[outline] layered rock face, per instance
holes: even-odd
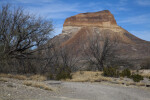
[[[64,23],[63,28],[63,33],[65,33],[65,31],[69,31],[69,32],[71,31],[80,29],[82,27],[98,27],[102,29],[110,29],[116,32],[123,31],[117,24],[115,19],[113,15],[109,12],[111,11],[105,10],[103,11],[102,11],[91,13],[83,13],[67,18]]]
[[[66,26],[92,26],[107,27],[112,27],[117,25],[116,20],[115,22],[114,16],[107,10],[102,11],[93,13],[82,13],[75,16],[73,16],[69,18],[67,18],[64,24],[64,28]]]
[[[66,36],[63,34],[67,34],[65,35],[70,37],[75,36],[76,36],[75,34],[83,34],[83,31],[82,32],[79,30],[85,30],[87,32],[86,30],[90,30],[90,33],[93,33],[94,36],[94,33],[103,34],[105,34],[110,33],[109,37],[115,38],[116,37],[121,41],[125,43],[130,43],[141,42],[145,42],[134,36],[124,29],[117,25],[117,23],[113,15],[110,11],[106,10],[97,12],[89,13],[83,13],[73,16],[70,17],[66,19],[63,26],[62,37]],[[77,38],[80,36],[78,35],[79,36],[75,38]],[[68,39],[70,40],[73,38]],[[132,41],[131,39],[132,36]]]
[[[92,37],[96,35],[94,34],[100,34],[100,36],[105,36],[106,34],[112,39],[117,37],[117,38],[119,41],[119,53],[120,57],[126,59],[139,60],[144,59],[150,57],[150,42],[142,40],[143,39],[138,38],[127,31],[119,26],[118,26],[116,21],[113,15],[107,10],[103,10],[105,11],[101,11],[92,13],[83,13],[67,18],[64,23],[63,28],[62,34],[59,35],[54,37],[52,40],[56,42],[59,40],[60,43],[57,44],[62,45],[71,45],[78,50],[79,49],[83,49],[83,46],[86,40],[88,40],[89,37]]]

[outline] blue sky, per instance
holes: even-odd
[[[0,5],[7,3],[9,3],[16,6],[23,6],[25,9],[34,14],[42,16],[45,18],[53,20],[53,22],[55,29],[55,33],[56,35],[61,33],[64,21],[66,18],[77,14],[80,13],[90,12],[94,12],[104,10],[110,10],[113,15],[114,15],[118,25],[122,27],[130,32],[136,36],[148,41],[150,41],[150,0],[0,0]]]

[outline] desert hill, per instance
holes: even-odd
[[[138,63],[139,63],[139,61],[143,60],[149,57],[150,57],[150,42],[143,40],[133,35],[126,30],[119,26],[116,21],[113,15],[110,11],[106,10],[97,12],[89,13],[83,13],[73,16],[70,17],[65,20],[62,33],[57,36],[56,36],[51,40],[49,41],[52,41],[62,46],[69,45],[67,46],[74,47],[76,50],[83,49],[86,42],[90,37],[93,37],[97,35],[95,34],[99,34],[101,37],[105,37],[106,35],[112,40],[117,38],[117,39],[119,42],[117,47],[115,48],[118,48],[118,54],[120,58]]]

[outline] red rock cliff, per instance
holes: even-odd
[[[111,11],[105,10],[103,11],[102,11],[91,13],[83,13],[73,16],[70,17],[65,20],[64,27],[67,26],[91,26],[106,27],[112,27],[117,25],[116,21],[114,17],[110,12]]]

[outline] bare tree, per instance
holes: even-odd
[[[60,64],[62,64],[63,68],[64,71],[66,67],[70,68],[73,72],[75,70],[75,66],[80,59],[79,59],[78,55],[78,51],[76,51],[74,47],[70,45],[67,45],[60,47],[59,54]]]
[[[116,39],[114,40],[110,39],[106,34],[103,36],[99,34],[95,34],[95,36],[89,38],[88,41],[87,46],[84,51],[86,58],[90,63],[90,64],[95,65],[96,65],[97,69],[99,70],[103,70],[104,66],[104,65],[106,62],[107,61],[112,60],[115,55],[115,49],[116,43]]]
[[[12,58],[24,58],[33,53],[32,49],[45,43],[50,35],[53,29],[52,21],[44,20],[42,18],[38,18],[30,14],[25,12],[22,8],[14,8],[12,11],[10,5],[4,5],[0,10],[0,54],[3,55],[8,56]]]
[[[45,20],[40,17],[38,17],[26,12],[23,8],[20,7],[12,9],[14,8],[8,4],[6,5],[2,5],[0,9],[0,70],[1,72],[5,70],[6,69],[8,69],[12,71],[22,72],[23,70],[23,73],[31,71],[31,69],[35,71],[34,67],[31,67],[32,65],[30,57],[33,56],[35,57],[35,52],[36,52],[40,49],[35,49],[43,45],[48,41],[50,36],[51,36],[53,30],[53,26],[52,21],[48,20]],[[15,69],[14,67],[15,65]]]
[[[55,73],[55,71],[56,67],[55,69],[56,65],[60,62],[58,61],[59,59],[59,53],[57,49],[57,45],[56,47],[55,43],[51,43],[48,45],[46,45],[44,50],[42,50],[42,54],[38,55],[41,56],[41,55],[44,56],[40,58],[44,60],[41,66],[40,67],[41,74],[45,74],[43,73],[48,72]]]

